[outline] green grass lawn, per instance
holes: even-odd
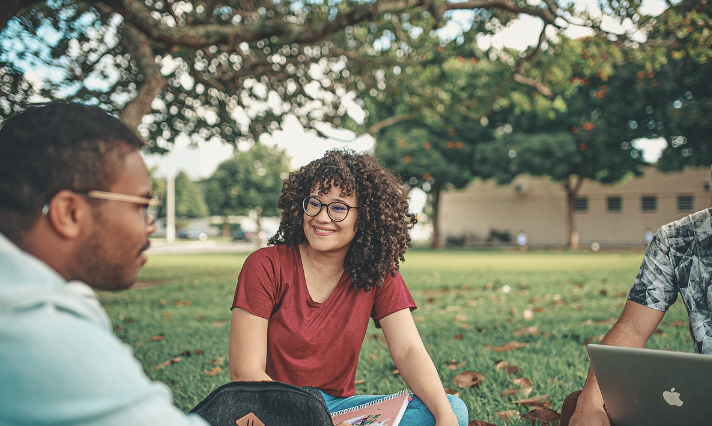
[[[503,390],[514,387],[511,378],[526,377],[532,384],[531,396],[549,394],[554,410],[559,411],[566,395],[582,386],[589,367],[584,344],[605,334],[619,314],[642,258],[642,251],[600,252],[522,252],[516,251],[412,250],[407,253],[401,272],[419,308],[412,312],[424,342],[439,371],[444,386],[458,391],[470,410],[470,420],[478,419],[497,424],[505,424],[493,414],[511,409],[525,414],[529,407],[511,404],[524,395],[500,396]],[[228,350],[230,311],[236,279],[246,254],[211,254],[207,255],[152,255],[140,274],[140,281],[151,285],[117,293],[101,293],[101,299],[113,323],[116,336],[131,346],[149,376],[166,384],[173,390],[176,406],[187,412],[212,390],[229,381]],[[392,374],[395,368],[380,332],[371,325],[364,342],[357,374],[357,393],[393,393],[405,387],[400,376]],[[692,352],[684,306],[678,302],[668,313],[648,344],[649,348]],[[478,387],[458,389],[451,379],[463,371],[476,371],[485,377]],[[500,359],[519,367],[519,373],[509,375],[495,367]],[[529,344],[521,349],[497,352],[497,347],[513,341]],[[510,424],[530,424],[522,420]]]

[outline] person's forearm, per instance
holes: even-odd
[[[231,360],[230,375],[232,381],[272,381],[273,379],[267,374],[263,368],[247,368],[243,365],[239,367],[233,368],[233,360]]]
[[[401,375],[414,394],[423,401],[435,418],[436,422],[453,420],[456,421],[455,415],[451,407],[436,369],[430,357],[424,347],[417,347],[401,354],[394,355],[394,361]]]

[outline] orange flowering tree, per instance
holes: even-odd
[[[474,144],[467,142],[453,126],[437,127],[394,125],[381,132],[374,152],[382,163],[400,175],[408,187],[423,189],[428,195],[428,204],[427,209],[433,225],[432,247],[440,247],[442,243],[439,228],[439,202],[442,191],[450,187],[461,188],[467,185],[474,177],[472,157]]]

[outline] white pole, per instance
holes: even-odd
[[[166,188],[167,192],[166,199],[166,205],[167,209],[166,214],[166,242],[170,244],[175,241],[175,183],[174,160],[174,154],[172,146],[167,155],[167,173],[166,180],[167,184]]]

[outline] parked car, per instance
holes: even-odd
[[[178,231],[178,238],[185,239],[196,239],[201,241],[205,241],[208,237],[206,233],[200,230],[194,229],[182,229]]]
[[[254,239],[254,235],[252,232],[248,231],[241,230],[237,230],[233,232],[232,231],[231,238],[232,236],[232,241],[244,241],[248,242],[253,240]]]

